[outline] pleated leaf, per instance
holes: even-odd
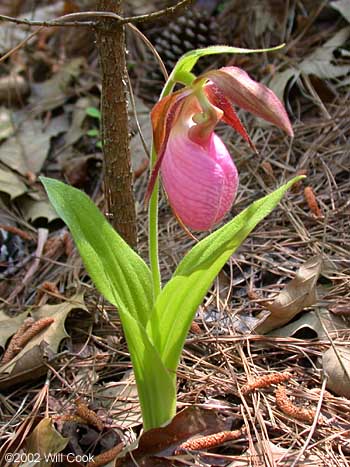
[[[166,368],[175,372],[187,334],[198,307],[202,301],[215,278],[226,262],[261,220],[265,218],[277,205],[287,190],[302,177],[296,177],[275,191],[255,202],[228,223],[195,245],[180,263],[173,276],[161,292],[157,299],[151,316],[147,326],[148,333],[159,352]]]
[[[86,194],[57,180],[41,177],[41,181],[44,185],[52,204],[59,215],[69,228],[75,241],[87,271],[98,289],[105,297],[109,301],[119,307],[123,307],[138,321],[145,327],[153,303],[152,280],[150,271],[147,265],[137,254],[118,234]]]
[[[114,230],[90,199],[82,192],[74,188],[52,179],[42,178],[42,182],[56,211],[68,226],[76,243],[86,268],[96,286],[106,299],[118,308],[134,370],[142,412],[145,430],[157,427],[167,422],[175,415],[176,399],[176,375],[167,370],[161,360],[159,354],[150,340],[145,330],[145,326],[153,303],[150,270],[144,262]]]

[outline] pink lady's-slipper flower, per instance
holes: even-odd
[[[189,228],[196,230],[209,230],[222,220],[231,207],[236,195],[239,181],[236,167],[226,147],[214,130],[220,120],[230,125],[255,149],[244,127],[232,106],[234,104],[260,117],[284,130],[292,137],[293,133],[289,119],[283,105],[272,91],[265,86],[251,79],[246,72],[236,67],[225,67],[218,70],[210,71],[196,78],[192,84],[160,100],[155,106],[151,113],[154,143],[157,154],[157,160],[152,172],[148,190],[149,197],[160,169],[162,182],[170,204],[179,221]]]

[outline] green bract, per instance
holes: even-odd
[[[261,49],[248,49],[222,45],[211,46],[204,48],[190,51],[183,55],[176,64],[169,77],[168,82],[181,82],[187,85],[190,84],[195,77],[191,72],[192,69],[200,58],[208,55],[227,54],[248,54],[275,51],[284,47],[284,43],[273,48]]]

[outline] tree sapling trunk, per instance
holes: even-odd
[[[104,178],[105,192],[107,207],[112,225],[130,246],[136,249],[137,245],[137,236],[136,215],[134,198],[130,157],[126,80],[125,39],[124,25],[108,19],[100,22],[97,28],[97,41],[100,57],[102,80],[101,112],[102,138],[105,171]],[[118,14],[122,12],[121,0],[98,0],[97,7],[99,11],[108,11]]]

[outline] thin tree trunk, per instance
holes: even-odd
[[[130,246],[136,249],[137,245],[137,234],[135,204],[133,195],[132,176],[130,158],[129,136],[127,102],[125,48],[125,35],[124,26],[107,20],[101,22],[97,29],[97,42],[99,50],[102,76],[102,94],[101,98],[102,128],[102,138],[105,172],[104,176],[105,192],[107,207],[112,225]],[[109,11],[118,14],[122,12],[121,0],[98,0],[97,7],[101,11]]]

